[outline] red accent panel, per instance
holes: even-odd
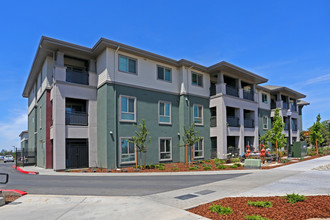
[[[20,172],[26,174],[30,174],[37,175],[38,173],[39,172],[27,171],[26,171],[20,168],[21,167],[16,167],[15,165],[11,166]]]
[[[50,128],[52,124],[52,103],[50,100],[50,91],[51,90],[47,89],[46,94],[46,169],[52,169],[53,167],[53,145],[51,140],[50,139]]]
[[[15,192],[21,194],[22,196],[28,194],[25,192],[20,190],[12,189],[0,189],[0,191],[6,191]]]

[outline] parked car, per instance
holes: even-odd
[[[4,163],[9,162],[14,162],[14,157],[10,155],[6,155],[4,158]]]
[[[4,156],[0,156],[0,160],[3,160],[4,158]]]

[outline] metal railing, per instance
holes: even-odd
[[[243,90],[243,98],[249,100],[254,101],[254,97],[253,93],[248,92]]]
[[[296,105],[291,105],[291,111],[295,111],[296,113],[297,110]]]
[[[229,95],[237,97],[239,97],[238,93],[238,89],[234,87],[227,85],[226,86],[226,94]]]
[[[289,126],[288,123],[285,123],[284,130],[288,131],[289,130]]]
[[[276,103],[275,102],[271,102],[271,109],[276,109]]]
[[[255,127],[254,124],[254,120],[252,119],[244,119],[244,127],[247,128],[254,128]]]
[[[229,116],[228,118],[227,116],[227,120],[228,126],[233,127],[238,127],[240,126],[239,122],[239,118],[237,117],[233,117]]]
[[[17,150],[16,155],[17,155],[16,166],[20,166],[24,167],[25,166],[29,166],[36,165],[37,153],[35,151],[31,151]]]
[[[210,127],[216,127],[217,126],[216,117],[217,116],[211,116],[210,121]]]
[[[66,74],[66,80],[67,82],[76,83],[78,84],[89,85],[89,76],[88,72],[84,71],[79,71],[71,70],[67,69]]]
[[[72,113],[70,112],[66,112],[66,125],[78,125],[87,126],[88,124],[88,114],[85,112],[76,112]]]

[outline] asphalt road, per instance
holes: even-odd
[[[9,173],[9,180],[8,184],[0,186],[3,189],[17,189],[25,191],[31,194],[69,195],[82,195],[105,196],[142,196],[190,187],[238,177],[247,174],[227,174],[205,175],[197,175],[153,176],[43,176],[22,174],[11,167],[13,163],[0,164],[0,173]]]

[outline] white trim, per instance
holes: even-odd
[[[134,75],[138,75],[138,59],[127,56],[126,55],[118,54],[118,72],[121,72],[130,74]],[[120,56],[125,57],[126,57],[128,62],[127,63],[127,69],[128,71],[126,71],[120,70]],[[133,73],[135,72],[129,72],[129,62],[128,59],[134,60],[136,65],[135,66],[135,71],[137,72]]]
[[[130,139],[133,137],[121,137],[119,138],[120,140],[120,164],[134,164],[137,158],[135,158],[135,149],[134,151],[134,156],[135,160],[133,161],[126,162],[122,162],[122,149],[121,142],[122,144],[122,139]],[[128,147],[128,153],[129,151],[129,145]],[[128,144],[131,144],[129,141]],[[127,154],[130,155],[130,153]],[[135,146],[133,147],[135,148]]]
[[[172,137],[159,137],[158,140],[158,147],[159,157],[159,161],[172,161],[173,150],[172,149]],[[172,156],[168,159],[161,159],[160,143],[161,138],[162,139],[166,140],[170,140],[170,156]],[[166,145],[165,148],[165,152],[162,153],[167,153],[166,150]]]
[[[133,123],[137,121],[137,107],[136,109],[137,98],[132,96],[120,95],[119,98],[119,121],[122,122],[133,122]],[[126,120],[121,118],[121,113],[122,115],[121,108],[121,98],[124,97],[125,97],[129,99],[132,98],[130,99],[134,99],[134,120]]]
[[[202,140],[202,156],[196,157],[195,156],[195,144],[193,147],[193,151],[194,157],[192,158],[197,159],[204,158],[204,138],[202,138],[201,142]],[[199,145],[199,142],[198,143]]]
[[[193,104],[193,121],[195,125],[200,126],[204,126],[204,106],[199,104]],[[201,114],[201,119],[202,123],[195,123],[195,115],[194,117],[195,113],[194,115],[195,106],[200,107],[202,107]]]
[[[173,124],[171,122],[172,122],[171,117],[172,119],[172,112],[171,107],[172,109],[172,103],[168,101],[159,100],[158,103],[158,123],[161,124],[169,125]],[[160,120],[161,115],[160,114],[160,103],[169,104],[170,104],[170,116],[169,116],[170,118],[170,122],[162,122]],[[164,113],[165,111],[165,110],[164,108]],[[165,106],[163,107],[165,108]],[[165,115],[164,117],[166,117]]]

